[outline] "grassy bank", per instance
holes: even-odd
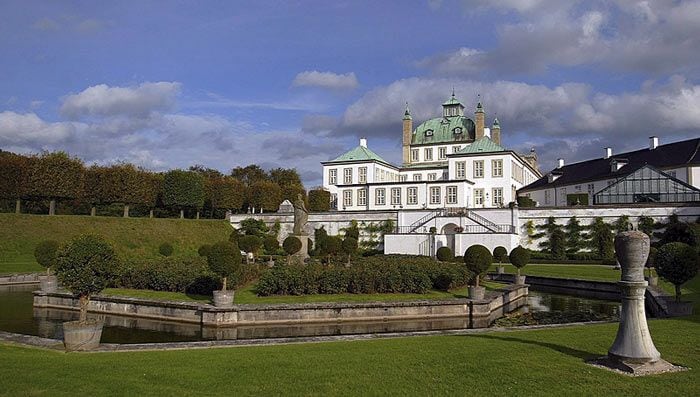
[[[174,255],[195,255],[200,245],[228,238],[231,229],[227,222],[220,220],[196,220],[96,217],[84,216],[60,216],[0,214],[0,274],[7,273],[41,271],[42,269],[34,259],[33,252],[36,244],[43,240],[52,239],[61,242],[83,233],[95,233],[103,236],[114,245],[119,254],[124,258],[140,257],[144,258],[159,256],[158,247],[164,242],[169,242],[175,247]]]
[[[572,278],[602,281],[620,281],[620,270],[615,270],[612,266],[590,265],[561,265],[539,264],[529,264],[521,269],[521,274],[526,275],[563,278]],[[517,273],[517,269],[512,265],[508,264],[504,264],[505,272],[511,274]],[[495,272],[497,264],[490,267],[489,271]]]
[[[641,378],[632,378],[589,366],[583,362],[587,359],[605,355],[615,337],[617,324],[607,324],[554,329],[487,333],[461,336],[414,337],[380,340],[194,350],[80,354],[70,354],[0,344],[0,395],[167,395],[461,395],[635,395],[691,396],[700,394],[700,316],[686,318],[650,321],[651,334],[658,349],[666,360],[693,368],[689,371]]]

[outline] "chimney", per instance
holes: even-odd
[[[653,150],[657,148],[659,145],[659,138],[656,136],[653,136],[649,137],[649,150]]]
[[[360,143],[358,144],[362,147],[367,148],[367,139],[365,138],[360,138]]]
[[[612,148],[610,147],[606,147],[605,150],[605,155],[604,159],[608,159],[608,158],[612,157]]]
[[[556,168],[562,168],[564,165],[564,160],[563,158],[559,158],[558,161],[558,167]]]
[[[410,156],[412,137],[413,126],[412,119],[408,105],[406,102],[406,107],[403,119],[402,138],[402,156],[403,164],[405,165],[409,164],[411,159]]]

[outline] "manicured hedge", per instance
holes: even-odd
[[[437,263],[430,258],[394,255],[388,256],[378,255],[355,260],[352,267],[336,266],[325,266],[315,263],[304,266],[277,266],[262,276],[257,285],[257,295],[294,295],[317,294],[359,293],[424,293],[431,289],[440,289],[445,290],[465,285],[472,275],[463,264],[449,263]]]

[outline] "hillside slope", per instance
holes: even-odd
[[[231,230],[229,223],[223,220],[197,220],[130,218],[75,216],[60,216],[0,214],[0,274],[6,273],[36,271],[43,269],[36,262],[33,255],[34,247],[42,240],[51,239],[62,242],[82,233],[94,233],[102,236],[113,244],[122,258],[155,257],[159,255],[158,248],[163,242],[170,242],[174,248],[174,255],[196,255],[199,246],[228,238]]]

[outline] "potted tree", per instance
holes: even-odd
[[[530,252],[526,249],[521,246],[518,246],[512,250],[509,257],[511,264],[517,268],[517,274],[515,277],[515,284],[520,285],[525,284],[525,280],[526,276],[521,275],[521,268],[528,264],[530,259]]]
[[[41,291],[49,293],[57,291],[57,277],[51,274],[51,267],[55,265],[56,261],[56,255],[59,244],[53,240],[44,240],[35,246],[34,255],[37,263],[46,268],[46,275],[39,277]]]
[[[222,241],[212,245],[207,256],[207,263],[210,270],[222,278],[222,289],[213,291],[213,302],[216,307],[228,308],[232,307],[234,298],[234,290],[227,290],[227,281],[233,277],[232,284],[236,282],[235,278],[240,270],[241,266],[241,254],[239,249],[235,242],[226,241]]]
[[[465,264],[470,271],[474,273],[473,283],[474,284],[468,287],[469,295],[471,299],[479,300],[484,298],[486,288],[479,286],[479,280],[486,272],[493,261],[493,257],[489,249],[481,245],[474,245],[465,250],[464,259]]]
[[[497,272],[499,274],[503,274],[504,272],[504,267],[501,263],[508,257],[508,253],[505,247],[499,246],[498,246],[494,249],[493,254],[493,256],[494,260],[498,261]]]
[[[118,258],[112,246],[101,237],[90,234],[78,236],[58,249],[56,260],[56,274],[61,284],[79,298],[80,315],[78,321],[67,322],[63,324],[64,338],[64,344],[67,351],[90,350],[98,346],[101,337],[103,322],[87,318],[88,307],[91,296],[98,293],[104,289],[112,279],[115,269],[119,264]]]
[[[678,242],[673,242],[664,245],[658,249],[655,265],[656,271],[660,277],[674,284],[676,293],[675,296],[675,302],[668,302],[670,311],[672,315],[688,315],[692,314],[693,306],[692,302],[681,302],[681,286],[686,282],[692,279],[698,272],[700,265],[700,259],[696,250],[692,247],[684,243]]]
[[[268,267],[272,267],[274,264],[273,257],[277,252],[279,250],[280,246],[279,242],[275,236],[270,235],[266,236],[263,242],[265,252],[268,254]]]

